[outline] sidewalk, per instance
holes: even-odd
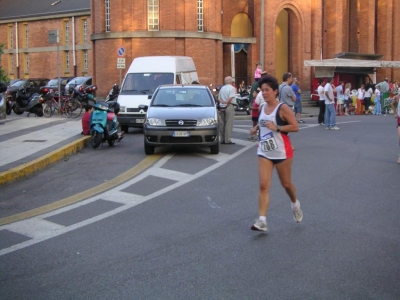
[[[35,117],[32,113],[28,118],[26,112],[22,115],[18,116],[13,113],[4,120],[1,120],[0,131],[0,185],[4,184],[31,174],[73,153],[75,153],[85,146],[90,137],[81,135],[81,118],[74,119],[70,119],[59,116],[52,116],[51,118]]]

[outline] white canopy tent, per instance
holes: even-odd
[[[344,68],[349,69],[353,67],[355,72],[369,74],[374,74],[373,82],[376,82],[376,68],[400,68],[400,61],[394,61],[372,60],[357,59],[339,58],[332,58],[334,59],[312,60],[304,60],[304,66],[315,67],[315,78],[329,77],[333,77],[335,72],[338,71],[337,68]]]
[[[317,67],[357,67],[378,68],[400,68],[400,61],[392,61],[370,60],[349,59],[333,58],[335,59],[312,60],[304,60],[304,66]]]

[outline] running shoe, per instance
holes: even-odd
[[[329,128],[332,130],[339,130],[340,128],[336,126]]]
[[[319,124],[319,125],[324,126],[326,125],[322,122],[320,123]]]
[[[294,221],[298,223],[302,221],[303,217],[303,214],[300,208],[300,202],[297,200],[298,205],[297,206],[293,206],[292,204],[293,215]]]
[[[252,225],[251,230],[257,231],[261,231],[266,232],[268,230],[267,225],[267,224],[258,219],[257,218],[254,225]]]
[[[328,127],[325,127],[326,130],[330,130],[332,128]]]
[[[306,123],[301,119],[300,118],[299,123]]]

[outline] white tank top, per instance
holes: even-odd
[[[271,159],[284,159],[293,157],[293,152],[290,140],[287,134],[275,131],[268,129],[265,125],[268,120],[278,125],[286,125],[286,123],[280,119],[278,114],[281,106],[287,104],[279,103],[275,109],[271,114],[265,114],[265,105],[266,104],[262,105],[259,117],[259,140],[258,144],[257,155]]]

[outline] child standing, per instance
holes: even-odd
[[[257,96],[259,92],[259,89],[253,91],[253,96],[252,109],[251,107],[252,113],[252,119],[253,127],[254,127],[258,124],[259,110],[259,105],[256,101]],[[254,135],[252,135],[247,139],[252,140],[256,140],[258,139],[257,134],[256,132]]]
[[[261,67],[262,69],[262,66],[260,62],[259,61],[256,65],[256,68],[254,76],[255,81],[258,81],[261,76],[262,71]]]
[[[381,114],[381,110],[380,97],[380,92],[379,87],[375,87],[375,97],[374,101],[375,105],[374,113],[372,114],[376,115]]]

